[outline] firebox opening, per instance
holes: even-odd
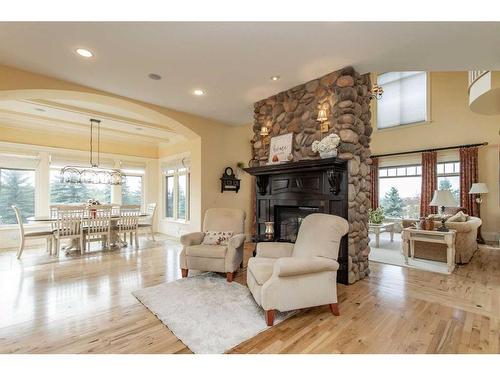
[[[275,241],[291,242],[295,242],[302,220],[307,216],[311,214],[320,212],[320,207],[298,206],[275,206]]]

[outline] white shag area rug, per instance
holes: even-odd
[[[265,323],[264,310],[256,304],[248,288],[236,282],[227,283],[226,278],[212,272],[203,274],[153,286],[131,293],[153,313],[194,353],[219,354],[223,353],[269,328]],[[275,325],[291,316],[294,312],[282,313],[276,312]]]

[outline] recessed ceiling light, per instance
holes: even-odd
[[[42,108],[37,107],[33,108],[37,111],[42,112],[46,112],[46,110]]]
[[[150,73],[149,75],[148,73],[148,77],[153,80],[160,80],[163,78],[158,74],[154,73]]]
[[[78,48],[77,50],[76,48],[76,53],[81,56],[86,58],[90,58],[93,57],[93,53],[90,50],[82,48]]]
[[[202,96],[206,94],[206,92],[204,90],[200,89],[196,89],[193,91],[194,95],[198,96]]]
[[[273,75],[270,79],[273,81],[276,81],[280,79],[280,76],[276,75],[274,77]]]

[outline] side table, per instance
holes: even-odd
[[[412,229],[413,228],[405,228],[403,231],[403,250],[406,264],[408,264],[408,254],[414,260],[414,242],[418,241],[434,243],[441,243],[447,245],[447,260],[448,272],[452,273],[455,267],[455,244],[456,230],[451,229],[447,232]]]

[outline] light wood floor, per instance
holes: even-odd
[[[81,256],[61,256],[61,260],[51,260],[41,249],[26,250],[21,261],[16,261],[14,252],[0,252],[0,353],[186,353],[190,352],[163,324],[130,294],[134,290],[179,278],[178,255],[181,246],[174,240],[162,240],[155,243],[141,239],[141,250],[132,249]],[[371,277],[348,287],[339,284],[340,317],[335,317],[324,307],[307,309],[282,323],[237,346],[231,352],[238,353],[500,353],[500,251],[481,249],[469,265],[458,267],[451,276],[373,263]],[[242,270],[235,280],[244,284],[246,274]],[[247,248],[245,261],[253,249]]]

